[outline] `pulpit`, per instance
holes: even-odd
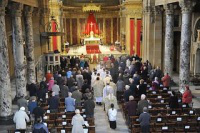
[[[48,53],[44,54],[46,55],[47,69],[48,70],[54,71],[54,70],[60,66],[60,53],[55,53],[51,52],[53,53]]]

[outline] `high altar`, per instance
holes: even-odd
[[[85,36],[83,37],[84,45],[97,44],[101,44],[100,31],[100,29],[97,23],[96,24],[96,20],[93,13],[91,11],[88,17],[87,23],[85,27],[85,33],[84,31]]]
[[[97,37],[94,37],[94,32],[92,31],[90,31],[90,36],[91,37],[87,38],[88,37],[84,38],[84,46],[86,44],[90,45],[91,44],[101,44],[101,39]]]

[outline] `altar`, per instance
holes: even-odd
[[[101,43],[101,39],[99,38],[84,38],[84,45],[89,44],[100,44]]]
[[[94,37],[94,32],[92,31],[90,31],[90,37],[88,38],[84,38],[84,45],[85,45],[88,44],[86,45],[95,44],[101,44],[101,39],[96,37]]]

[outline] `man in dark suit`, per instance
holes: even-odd
[[[134,97],[131,95],[130,97],[129,95],[129,100],[125,107],[128,112],[128,115],[131,116],[135,116],[136,115],[137,103],[138,102],[134,101]]]
[[[92,101],[92,96],[91,95],[87,98],[89,99],[85,101],[84,106],[86,117],[91,118],[95,117],[94,116],[94,112],[95,104],[93,100]]]
[[[141,97],[141,99],[138,103],[138,114],[141,114],[143,112],[143,108],[146,107],[148,107],[149,104],[147,100],[146,99],[146,95],[142,94]]]
[[[48,102],[49,108],[52,114],[53,113],[57,113],[58,111],[59,104],[59,100],[57,96],[55,96],[55,92],[52,92],[52,97],[49,98]]]
[[[138,90],[135,83],[134,84],[134,80],[131,78],[129,79],[130,83],[130,90],[132,91],[132,95],[135,97],[138,91]]]
[[[137,103],[138,102],[134,101],[134,97],[132,95],[130,96],[129,97],[129,101],[130,102],[126,103],[125,108],[128,112],[128,126],[130,123],[130,116],[135,116],[136,115],[137,107]]]
[[[144,84],[144,80],[142,78],[140,81],[140,84],[138,88],[139,96],[139,97],[143,94],[147,95],[146,94],[146,92],[147,86],[148,85]]]
[[[141,115],[140,113],[139,120],[141,128],[141,132],[144,133],[149,133],[150,131],[149,132],[150,128],[150,125],[149,127],[150,123],[150,115],[147,111],[147,107],[145,107],[143,108],[143,112]]]
[[[129,101],[129,97],[132,93],[132,92],[129,88],[131,87],[128,85],[126,85],[125,88],[126,89],[124,93],[124,98],[125,102],[128,102]]]

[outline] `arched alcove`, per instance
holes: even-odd
[[[197,42],[198,34],[198,30],[200,30],[200,18],[198,18],[195,23],[194,29],[193,32],[194,33],[193,36],[194,42]]]

